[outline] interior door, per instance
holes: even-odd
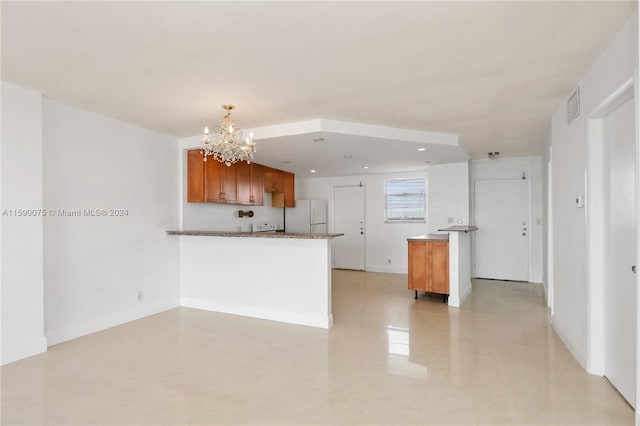
[[[606,243],[604,308],[605,344],[605,375],[631,405],[635,407],[636,395],[636,331],[637,297],[636,277],[631,268],[636,262],[637,246],[636,241],[635,200],[636,188],[634,106],[632,98],[604,119],[605,163],[606,212],[605,227]]]
[[[475,233],[475,277],[482,278],[521,281],[528,281],[529,245],[529,197],[528,180],[515,178],[510,179],[480,180],[475,182],[475,218],[478,229]]]
[[[364,270],[365,258],[365,231],[364,226],[365,222],[364,205],[364,187],[360,186],[351,186],[347,187],[334,187],[334,232],[339,233],[343,233],[345,235],[333,239],[334,267],[338,269],[343,269]]]

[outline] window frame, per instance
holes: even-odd
[[[428,182],[427,177],[423,176],[415,176],[417,177],[395,178],[384,179],[384,193],[384,223],[392,224],[401,223],[427,223],[427,194]],[[419,219],[397,219],[389,217],[389,197],[395,195],[402,195],[406,196],[411,195],[418,195],[418,194],[422,195],[423,207],[423,217]],[[413,181],[415,180],[421,180],[423,183],[423,192],[419,193],[393,194],[387,193],[389,182],[396,181]]]

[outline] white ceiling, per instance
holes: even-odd
[[[561,104],[582,75],[637,6],[637,2],[478,2],[2,2],[2,78],[37,90],[50,98],[178,137],[192,136],[221,121],[223,103],[237,104],[233,117],[244,129],[315,119],[325,119],[455,135],[472,158],[484,158],[488,151],[499,151],[505,156],[540,154],[547,138],[551,113]],[[300,166],[326,169],[324,162],[342,170],[334,158],[339,155],[352,155],[357,166],[382,167],[386,171],[415,169],[421,161],[410,142],[343,134],[326,138],[324,149],[300,150],[294,159],[289,149],[295,141],[308,141],[310,134],[259,141],[259,153],[267,162],[298,161]],[[440,157],[434,149],[430,161],[442,162]]]

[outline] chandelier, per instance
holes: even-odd
[[[201,145],[204,159],[207,162],[207,156],[212,156],[220,162],[224,163],[228,166],[239,161],[251,162],[256,151],[256,145],[253,141],[253,132],[250,132],[248,137],[244,138],[242,131],[230,117],[231,112],[236,106],[229,104],[225,104],[221,107],[227,111],[221,123],[211,134],[207,126],[205,127]]]

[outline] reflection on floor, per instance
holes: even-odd
[[[148,424],[439,424],[633,424],[633,412],[602,378],[586,374],[551,330],[540,284],[475,281],[473,293],[461,309],[449,308],[439,298],[421,297],[417,302],[406,288],[406,275],[334,271],[333,309],[335,326],[330,331],[189,309],[179,308],[49,348],[48,353],[2,367],[2,424]]]

